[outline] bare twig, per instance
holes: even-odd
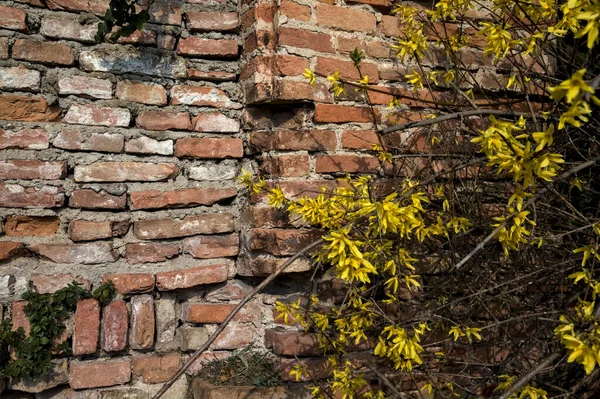
[[[510,387],[507,391],[502,394],[498,399],[507,399],[515,392],[525,385],[538,374],[551,364],[562,356],[558,353],[554,353],[546,358],[541,362],[532,370],[524,376],[516,383]]]

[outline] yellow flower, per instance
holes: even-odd
[[[309,80],[309,84],[311,85],[315,84],[316,80],[316,76],[314,72],[307,68],[307,69],[304,70],[303,75],[305,78]]]

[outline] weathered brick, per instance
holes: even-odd
[[[63,44],[43,42],[39,41],[22,39],[15,40],[12,50],[12,57],[17,60],[24,60],[33,62],[37,62],[45,64],[62,65],[73,65],[74,61],[74,53],[73,49]]]
[[[156,32],[147,30],[144,29],[141,33],[138,29],[130,35],[126,37],[122,36],[118,38],[117,43],[129,44],[133,44],[148,45],[152,46],[157,44],[157,36]],[[113,27],[113,32],[117,32],[117,27]]]
[[[323,4],[317,4],[316,11],[317,21],[319,25],[340,29],[352,31],[359,31],[373,33],[376,28],[376,18],[374,14],[360,10],[347,8],[346,7]]]
[[[326,75],[332,75],[338,70],[340,78],[354,81],[361,79],[359,72],[351,61],[342,60],[326,57],[317,57],[317,63],[315,69],[316,72]],[[361,71],[363,75],[368,75],[370,83],[377,83],[379,79],[378,69],[376,64],[368,62],[361,62]]]
[[[112,98],[112,84],[109,80],[96,78],[82,75],[76,75],[72,76],[69,76],[62,78],[58,81],[58,94],[67,95],[71,94],[100,99],[108,99]]]
[[[128,322],[128,310],[125,301],[121,300],[114,300],[104,307],[102,317],[102,339],[101,341],[102,349],[108,352],[115,352],[124,350],[127,344]]]
[[[365,123],[373,122],[371,110],[369,107],[352,107],[334,104],[317,104],[315,110],[314,118],[315,122],[332,123],[360,122]],[[377,119],[381,118],[376,110],[376,115]]]
[[[117,221],[102,221],[98,222],[94,221],[76,220],[72,220],[69,226],[69,238],[74,241],[89,241],[124,236],[127,232],[129,228],[129,220]]]
[[[180,339],[181,345],[181,350],[184,351],[198,350],[201,346],[205,344],[209,338],[209,335],[205,327],[181,327],[177,329],[177,334]]]
[[[173,1],[165,0],[160,0],[154,2],[150,7],[149,12],[150,16],[149,21],[154,23],[172,25],[176,25],[178,26],[182,24],[182,16],[181,11],[182,3]]]
[[[8,59],[9,57],[9,41],[7,37],[0,37],[0,59]]]
[[[237,29],[238,23],[238,12],[208,12],[186,11],[187,28],[191,31],[232,31]]]
[[[212,205],[219,202],[237,196],[237,190],[233,188],[218,189],[210,188],[191,188],[187,189],[182,189],[171,191],[160,191],[156,190],[144,191],[135,191],[130,193],[131,202],[133,210],[146,209],[173,208],[206,205]]]
[[[114,285],[116,292],[123,295],[132,294],[136,294],[150,292],[154,289],[155,279],[153,274],[145,273],[124,273],[120,274],[110,274],[103,276],[102,281],[104,283],[111,281]]]
[[[157,288],[161,291],[167,291],[171,290],[189,288],[200,285],[213,284],[222,282],[227,280],[228,270],[228,266],[224,264],[218,264],[214,265],[208,265],[199,267],[159,273],[156,276],[156,282]]]
[[[23,31],[27,31],[26,19],[27,15],[26,12],[20,9],[11,7],[4,6],[0,6],[0,28],[12,30]]]
[[[188,238],[183,241],[183,252],[191,255],[196,258],[211,258],[236,256],[239,250],[239,238],[237,234],[230,234],[228,235],[215,235],[199,236]]]
[[[132,313],[131,322],[131,342],[130,346],[134,349],[138,350],[143,349],[148,349],[152,347],[154,343],[155,320],[154,311],[154,301],[152,295],[140,295],[132,297],[131,302],[131,309]]]
[[[142,154],[173,155],[173,140],[164,140],[160,141],[147,137],[144,136],[128,140],[125,146],[125,152],[131,153]]]
[[[398,37],[402,34],[400,17],[396,16],[392,16],[384,15],[381,20],[380,27],[381,30],[384,35],[394,37]]]
[[[180,245],[147,243],[128,243],[126,246],[126,254],[127,262],[131,264],[146,263],[155,263],[167,261],[167,260],[177,256],[180,252],[179,246]]]
[[[104,190],[96,191],[92,189],[82,189],[80,190],[76,190],[72,192],[69,198],[69,207],[73,208],[96,209],[125,209],[127,200],[126,194],[118,195],[114,195],[109,193]]]
[[[279,44],[284,45],[303,48],[307,48],[312,50],[329,53],[336,53],[332,43],[332,39],[330,35],[322,33],[318,33],[299,29],[281,27],[279,30]]]
[[[139,376],[144,383],[152,384],[166,382],[177,372],[182,362],[182,357],[180,353],[171,353],[164,355],[139,355],[133,357],[133,372],[135,376]]]
[[[188,68],[188,78],[192,80],[201,80],[221,82],[224,81],[232,81],[236,80],[236,74],[234,73],[219,71],[205,71],[199,70],[195,68]]]
[[[0,89],[7,90],[23,90],[38,91],[40,87],[40,72],[35,70],[28,69],[22,66],[16,67],[0,67]]]
[[[49,141],[47,132],[43,129],[23,129],[16,131],[0,129],[0,149],[11,149],[13,148],[20,149],[39,150],[49,148]]]
[[[253,290],[251,286],[240,280],[228,280],[225,284],[207,292],[205,299],[208,301],[220,301],[237,300],[241,300]]]
[[[87,135],[75,130],[64,130],[59,132],[52,142],[53,146],[59,148],[67,150],[89,151],[102,152],[122,152],[124,145],[124,137],[122,134],[106,133],[94,133]]]
[[[210,349],[217,350],[232,350],[244,348],[252,343],[257,341],[259,334],[251,323],[236,323],[234,324],[229,324],[210,347]]]
[[[9,216],[6,221],[4,228],[5,235],[10,237],[37,236],[51,236],[55,234],[60,227],[60,221],[58,217],[49,216],[47,217],[23,216]]]
[[[39,294],[53,293],[65,287],[74,281],[80,283],[84,289],[90,289],[91,283],[88,279],[76,276],[66,273],[44,274],[36,273],[32,273],[30,280],[32,286]]]
[[[109,0],[53,0],[47,3],[49,9],[56,10],[80,11],[93,13],[99,15],[104,15],[109,6]]]
[[[361,156],[346,154],[342,155],[320,155],[316,157],[315,171],[318,173],[377,173],[379,169],[380,163],[377,157],[371,156]]]
[[[309,60],[305,58],[292,55],[286,55],[282,54],[275,56],[275,60],[277,71],[280,75],[287,76],[292,76],[301,75],[305,69],[309,68]]]
[[[45,15],[41,22],[40,33],[45,36],[56,39],[66,39],[84,42],[87,43],[95,43],[94,37],[97,31],[97,24],[89,24],[81,25],[78,19],[65,17],[54,15]]]
[[[53,208],[63,206],[65,197],[62,187],[44,186],[40,188],[30,187],[26,188],[19,185],[11,184],[0,184],[0,203],[3,207],[16,208]]]
[[[326,84],[316,83],[313,85],[307,85],[306,82],[294,81],[281,78],[274,79],[274,87],[272,95],[272,100],[283,101],[291,101],[304,100],[329,103],[333,102],[333,97]],[[246,100],[252,104],[253,100],[254,99],[250,98]],[[256,98],[257,102],[260,98]],[[263,101],[261,97],[259,101]]]
[[[160,49],[138,48],[134,48],[121,46],[117,48],[112,47],[108,48],[99,48],[89,51],[82,51],[79,57],[79,61],[82,69],[89,71],[94,71],[120,73],[131,73],[170,78],[185,78],[187,75],[187,67],[184,59],[168,52],[161,51]]]
[[[119,81],[117,84],[116,93],[116,97],[121,100],[141,103],[151,105],[167,105],[167,92],[164,87],[158,84],[149,82]]]
[[[222,323],[235,307],[235,304],[219,304],[195,303],[185,302],[182,307],[182,311],[181,320],[192,323]]]
[[[207,164],[198,166],[194,166],[189,169],[189,178],[193,180],[208,181],[221,181],[230,180],[236,177],[238,172],[236,164],[229,161],[224,161],[217,164]]]
[[[228,95],[223,91],[217,88],[196,86],[189,86],[177,85],[172,88],[170,92],[171,100],[171,105],[178,105],[182,104],[200,106],[206,106],[220,108],[241,108],[239,104],[232,102]]]
[[[190,130],[192,126],[190,120],[190,115],[186,112],[164,111],[144,111],[139,114],[136,120],[136,125],[141,128],[149,130]]]
[[[289,155],[271,155],[262,157],[261,171],[271,176],[286,177],[291,177],[308,176],[310,169],[309,155]]]
[[[193,130],[199,132],[224,133],[238,133],[240,129],[240,124],[238,120],[226,116],[220,113],[209,112],[205,113],[201,113],[192,119]]]
[[[243,158],[243,140],[238,138],[183,138],[177,140],[175,148],[175,156],[180,157],[186,157],[206,159],[233,158]]]
[[[375,131],[371,130],[345,130],[342,135],[342,147],[350,149],[357,149],[372,150],[374,144],[380,144],[380,140],[378,135]]]
[[[20,378],[11,378],[7,380],[6,387],[12,391],[16,391],[19,392],[18,396],[25,397],[30,397],[34,394],[40,394],[41,392],[50,390],[55,387],[68,383],[68,359],[54,359],[50,361],[50,367],[48,371],[44,373],[44,377],[34,377],[28,376]],[[30,395],[25,394],[27,391]]]
[[[0,179],[15,179],[32,180],[36,179],[47,180],[57,180],[66,177],[66,161],[62,161],[54,162],[50,161],[28,160],[8,160],[6,161],[0,161]]]
[[[96,125],[112,127],[126,127],[130,125],[131,115],[129,110],[124,108],[115,108],[99,106],[95,104],[88,104],[84,105],[76,104],[72,104],[63,120],[65,123],[87,125]]]
[[[199,56],[203,58],[222,58],[227,59],[237,57],[238,53],[238,45],[237,40],[232,40],[228,39],[224,40],[210,39],[191,36],[189,37],[180,39],[177,48],[177,54],[191,56]]]
[[[261,229],[259,228],[250,230],[250,235],[248,239],[249,247],[252,251],[258,251],[271,253],[278,256],[285,255],[293,255],[304,247],[310,244],[320,238],[320,233],[315,230],[285,229]]]
[[[49,122],[57,120],[62,113],[58,107],[49,107],[45,99],[37,97],[29,97],[14,95],[0,95],[0,120],[10,120],[32,122]]]
[[[179,173],[179,169],[175,164],[169,163],[120,162],[98,162],[85,166],[76,166],[74,176],[76,182],[114,182],[137,181],[161,181],[173,178]]]
[[[74,263],[91,265],[92,264],[110,263],[116,261],[119,255],[115,252],[110,244],[100,243],[92,243],[88,244],[39,244],[31,246],[29,248],[43,258],[47,259],[55,263],[61,263],[70,264]]]
[[[100,329],[100,305],[96,299],[85,299],[77,302],[73,340],[73,354],[76,356],[95,353],[97,349]]]
[[[23,328],[25,335],[28,336],[30,332],[31,328],[30,322],[25,313],[24,308],[27,305],[27,301],[16,301],[12,303],[11,315],[12,323],[12,331],[16,331],[20,328]]]
[[[160,239],[190,236],[200,234],[214,234],[219,233],[230,232],[234,229],[233,215],[225,213],[223,214],[204,214],[196,216],[189,215],[182,219],[165,219],[143,220],[135,222],[134,227],[135,236],[139,239]]]
[[[335,149],[337,142],[337,138],[335,132],[328,130],[279,130],[266,132],[262,131],[249,133],[249,141],[255,150],[259,151],[282,150],[299,150],[316,151],[331,150]]]
[[[179,343],[176,341],[175,336],[176,328],[179,322],[175,309],[176,301],[176,295],[173,293],[169,293],[163,292],[155,302],[156,326],[156,348],[161,351],[174,349],[178,348]]]
[[[114,358],[116,359],[104,360],[80,361],[72,361],[70,364],[70,386],[74,389],[84,389],[113,386],[125,384],[131,380],[131,362],[129,358]]]
[[[288,356],[313,356],[324,355],[323,349],[319,349],[319,343],[316,335],[296,331],[273,329],[265,330],[265,347],[273,349],[274,354]]]
[[[5,241],[0,241],[0,261],[4,261],[11,260],[16,257],[20,253],[22,248],[23,248],[23,244],[19,242]]]
[[[310,7],[303,5],[297,3],[289,0],[283,0],[280,5],[279,10],[280,16],[285,16],[289,18],[307,22],[310,20],[311,11]]]

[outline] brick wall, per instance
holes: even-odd
[[[184,2],[155,0],[146,29],[114,44],[96,45],[93,40],[99,15],[104,13],[108,0],[1,0],[0,5],[0,207],[3,235],[0,241],[0,294],[5,316],[27,328],[20,296],[29,286],[39,292],[53,292],[74,279],[91,288],[112,279],[119,296],[102,309],[95,300],[80,301],[68,329],[74,356],[68,359],[57,358],[55,372],[49,381],[8,381],[9,390],[35,392],[55,388],[56,397],[112,397],[110,393],[146,396],[167,380],[259,279],[319,234],[267,206],[263,197],[246,195],[234,182],[242,167],[264,173],[269,181],[278,181],[286,195],[313,195],[319,186],[336,187],[336,177],[349,173],[389,174],[369,151],[376,138],[371,130],[371,115],[363,99],[351,89],[336,103],[322,80],[309,87],[301,74],[306,67],[327,74],[339,68],[341,77],[356,79],[357,74],[345,54],[357,47],[367,51],[363,69],[372,84],[407,93],[402,77],[413,66],[396,63],[389,47],[399,27],[387,0],[348,0],[345,5],[309,0],[257,0],[249,2],[188,0]],[[273,318],[272,302],[301,291],[311,264],[305,258],[295,262],[287,276],[247,306],[201,360],[223,356],[250,343],[275,350],[284,379],[296,356],[315,356],[314,337],[282,328]],[[389,94],[371,96],[382,122],[418,120],[427,113],[429,94],[418,91],[402,112],[388,110]],[[473,36],[467,66],[486,89],[493,91],[505,86],[506,77],[493,67],[482,63],[481,39]],[[417,152],[427,146],[399,135],[392,138],[394,145],[414,145]],[[180,398],[187,389],[185,377],[173,387],[166,397]],[[325,371],[324,358],[304,358],[315,372]],[[443,63],[443,56],[432,51],[425,65],[430,68]],[[198,372],[201,361],[188,374]]]

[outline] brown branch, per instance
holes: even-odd
[[[255,288],[243,298],[241,302],[237,305],[209,338],[190,358],[163,386],[151,399],[159,399],[183,374],[217,338],[223,331],[229,323],[242,308],[249,301],[279,275],[296,260],[311,250],[317,247],[323,243],[323,238],[315,241],[298,252],[284,263],[278,267],[275,271],[266,278]]]
[[[561,355],[558,353],[554,353],[545,359],[541,362],[532,370],[520,379],[517,383],[513,385],[505,392],[497,399],[508,399],[512,394],[525,385],[533,378],[551,364],[555,362]]]

